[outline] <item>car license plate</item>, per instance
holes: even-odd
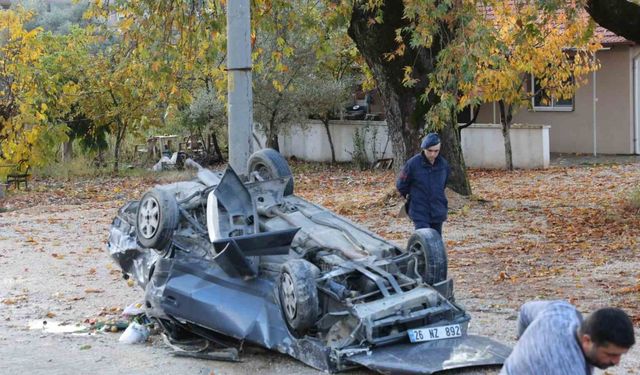
[[[413,343],[427,341],[431,341],[450,338],[458,337],[462,336],[461,328],[459,324],[454,324],[452,325],[444,326],[413,329],[408,330],[408,334],[411,342]]]

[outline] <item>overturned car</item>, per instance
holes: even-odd
[[[126,277],[132,277],[144,290],[146,314],[161,326],[167,335],[178,338],[188,332],[223,345],[255,344],[287,354],[319,370],[335,372],[363,365],[383,373],[431,373],[446,369],[502,363],[509,353],[509,348],[492,340],[467,334],[470,317],[455,301],[452,280],[447,278],[447,258],[445,248],[438,233],[430,229],[417,230],[411,237],[406,248],[400,248],[350,221],[293,194],[293,181],[286,160],[274,150],[264,149],[253,154],[248,161],[249,176],[245,182],[229,167],[224,173],[215,173],[187,160],[188,165],[198,168],[197,179],[154,187],[138,201],[129,202],[120,209],[111,226],[108,247],[111,256],[119,263]]]

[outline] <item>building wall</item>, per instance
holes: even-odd
[[[393,158],[392,147],[387,134],[386,122],[382,121],[331,121],[329,126],[336,156],[336,161],[341,162],[351,161],[354,150],[354,137],[356,129],[363,138],[369,160],[372,161],[383,158]],[[279,144],[281,153],[287,157],[294,156],[303,160],[316,161],[331,161],[331,150],[326,131],[321,121],[311,120],[303,125],[294,125],[279,134]],[[264,135],[258,135],[262,144],[265,144]]]
[[[617,45],[608,50],[598,52],[597,57],[601,64],[601,69],[596,72],[596,91],[597,95],[596,112],[596,152],[604,154],[633,154],[632,78],[631,51],[629,46]],[[585,153],[594,153],[593,82],[591,74],[587,81],[576,92],[574,110],[569,112],[535,112],[523,107],[514,114],[513,123],[550,125],[550,152]],[[495,118],[493,104],[486,104],[481,108],[477,123],[499,123],[499,109],[495,104]]]

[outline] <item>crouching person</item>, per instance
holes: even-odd
[[[521,307],[518,319],[518,335],[519,339],[512,352],[505,362],[499,375],[575,375],[592,375],[594,366],[603,369],[617,365],[622,357],[635,343],[633,324],[625,312],[616,308],[603,308],[595,311],[583,321],[582,316],[574,306],[564,301],[535,301],[526,303]]]

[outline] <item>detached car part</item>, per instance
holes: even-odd
[[[247,342],[288,354],[317,369],[333,373],[362,365],[384,373],[429,373],[461,367],[501,364],[510,352],[509,348],[492,340],[467,334],[470,317],[454,299],[452,279],[447,278],[447,259],[445,247],[438,233],[431,229],[419,229],[412,235],[405,250],[324,208],[295,196],[293,180],[286,160],[274,150],[266,149],[253,153],[248,162],[250,175],[245,182],[229,167],[223,174],[210,171],[189,160],[184,163],[198,169],[198,179],[158,186],[121,208],[110,229],[108,251],[125,273],[144,289],[146,313],[176,339],[185,334],[195,334],[208,340],[227,345]]]

